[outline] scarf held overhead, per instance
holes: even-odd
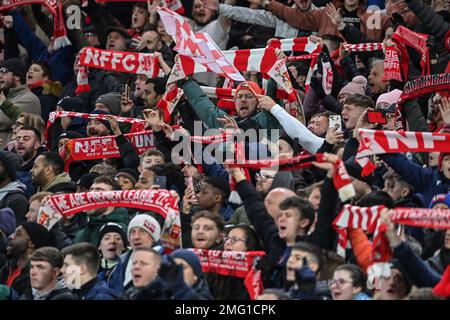
[[[46,7],[51,13],[53,17],[54,25],[54,35],[53,33],[54,41],[54,49],[56,50],[65,46],[72,45],[67,37],[67,32],[65,27],[65,23],[63,13],[63,6],[61,1],[51,0],[3,0],[0,8],[0,12],[7,11],[20,7],[27,5],[34,4],[40,4]]]
[[[65,159],[66,169],[68,169],[70,164],[75,161],[79,161],[100,159],[113,158],[117,158],[121,157],[116,141],[115,136],[105,136],[101,137],[78,138],[69,140],[64,147],[64,154],[60,155]],[[152,131],[143,131],[139,132],[126,134],[123,136],[128,139],[135,148],[136,154],[142,154],[146,151],[155,149],[155,138]]]
[[[56,120],[62,117],[76,118],[96,120],[107,120],[106,115],[104,114],[91,114],[78,112],[66,111],[54,111],[49,114],[49,120],[48,118],[46,129],[44,133],[44,138],[47,145],[49,140],[49,134],[51,126],[55,123]],[[140,123],[145,124],[145,120],[141,119],[116,116],[113,117],[119,122],[125,123],[132,124]]]
[[[178,204],[178,198],[173,196],[166,190],[122,190],[118,191],[92,192],[53,195],[42,205],[39,211],[37,222],[45,227],[49,230],[62,218],[71,216],[79,212],[97,208],[114,207],[119,207],[134,208],[156,212],[165,218],[164,228],[161,234],[161,240],[166,248],[172,249],[181,247],[181,228]]]
[[[377,154],[411,152],[450,152],[450,134],[429,132],[412,132],[359,129],[360,135],[360,143],[358,151],[356,155],[356,161],[363,169],[362,176],[366,176],[372,173],[375,168],[374,164],[370,162],[369,157]]]
[[[276,168],[281,171],[291,171],[311,167],[313,162],[326,162],[323,154],[318,153],[314,156],[306,155],[308,156],[301,155],[293,158],[287,159],[248,160],[237,159],[235,162],[230,161],[226,161],[226,165],[231,168],[238,168],[258,170],[265,168]],[[341,201],[346,201],[355,195],[355,191],[344,164],[341,160],[339,160],[335,165],[335,173],[333,179],[333,183],[338,192]]]

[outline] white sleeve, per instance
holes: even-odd
[[[324,139],[315,135],[306,127],[302,123],[292,116],[283,108],[278,104],[271,108],[271,113],[279,122],[287,134],[293,139],[298,138],[300,144],[310,153],[315,154],[322,145],[324,141]]]

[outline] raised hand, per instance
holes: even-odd
[[[441,114],[443,121],[445,125],[450,125],[450,99],[446,97],[442,97],[442,103],[437,104]]]
[[[228,115],[224,115],[223,117],[220,117],[216,119],[223,124],[224,128],[228,128],[235,129],[235,130],[239,129],[236,121],[234,118]]]
[[[122,133],[119,126],[117,119],[112,115],[105,115],[105,118],[109,121],[112,130],[115,135],[121,135]]]
[[[276,102],[271,98],[267,96],[258,94],[256,96],[258,100],[259,106],[261,108],[269,112],[276,104]]]
[[[325,8],[325,12],[332,22],[336,27],[340,24],[342,20],[341,9],[337,10],[336,9],[334,5],[330,3],[328,3]]]

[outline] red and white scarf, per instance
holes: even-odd
[[[78,112],[66,111],[54,111],[49,114],[49,117],[44,135],[47,146],[48,144],[49,132],[51,127],[55,122],[58,119],[62,117],[77,118],[97,120],[102,120],[107,121],[106,114],[91,114]],[[141,119],[116,116],[113,117],[119,122],[132,124],[139,123],[145,124],[145,120]]]
[[[352,52],[366,52],[379,51],[383,50],[383,43],[366,43],[352,44],[344,43],[343,46],[345,51]]]
[[[450,134],[430,132],[413,132],[391,131],[360,129],[360,142],[358,151],[356,155],[356,161],[363,169],[361,174],[363,177],[372,173],[376,166],[370,161],[369,157],[377,154],[411,152],[450,152]]]
[[[98,137],[78,138],[69,140],[65,145],[63,153],[61,156],[65,159],[66,170],[72,162],[76,161],[93,160],[97,159],[116,158],[120,157],[120,153],[116,141],[115,136],[104,136],[102,137]],[[137,154],[141,154],[146,151],[155,149],[155,139],[153,131],[141,131],[143,132],[130,133],[124,135],[131,143],[135,148]]]
[[[92,47],[86,47],[81,50],[81,53],[79,63],[80,66],[90,67],[112,71],[145,75],[149,78],[153,78],[158,76],[160,72],[160,67],[158,59],[154,54],[147,53],[127,52],[100,49]]]
[[[181,227],[178,203],[178,198],[173,196],[166,190],[119,190],[121,191],[89,192],[53,195],[42,205],[39,211],[37,222],[50,230],[61,218],[70,216],[80,212],[96,208],[115,207],[135,208],[145,210],[156,212],[166,219],[160,237],[163,247],[170,250],[173,250],[181,247]]]
[[[406,46],[412,47],[415,50],[421,55],[421,60],[420,64],[422,68],[422,75],[426,75],[430,73],[429,50],[427,43],[428,35],[414,32],[403,26],[399,26],[396,30],[392,37],[393,41],[397,44],[397,47],[400,52],[401,63],[402,71],[406,78],[408,74],[409,55],[407,51]]]
[[[184,68],[187,59],[193,64],[197,64],[205,69],[236,81],[246,81],[236,68],[224,57],[223,53],[207,33],[200,33],[194,34],[188,22],[183,17],[168,9],[158,7],[157,10],[165,27],[166,32],[171,36],[176,44],[174,49],[179,53],[173,69],[169,78],[168,83],[172,83],[193,73],[194,70]]]
[[[166,91],[162,97],[157,103],[156,107],[162,110],[163,110],[164,117],[164,122],[169,123],[170,123],[171,119],[171,115],[175,108],[177,104],[180,100],[184,93],[183,90],[174,84],[170,85],[166,89]]]
[[[348,228],[358,229],[362,229],[373,233],[377,230],[379,217],[384,206],[362,207],[354,206],[346,204],[332,223],[334,228],[338,234],[338,242],[337,253],[343,257],[345,257],[345,251],[347,247],[348,239]],[[378,236],[378,233],[373,237]]]
[[[40,4],[46,7],[51,13],[53,17],[54,25],[54,35],[53,33],[54,41],[54,49],[56,50],[65,46],[72,45],[67,37],[67,32],[65,27],[65,23],[64,19],[62,2],[54,0],[3,0],[0,9],[1,12],[10,10],[15,8],[19,6],[23,6],[33,4]]]
[[[402,79],[399,59],[397,49],[393,46],[387,46],[385,51],[384,70],[384,74],[382,80],[383,81],[389,81],[391,80],[402,81]]]
[[[191,142],[198,143],[205,145],[220,143],[223,143],[232,140],[234,132],[230,132],[228,131],[223,133],[215,135],[201,136],[191,136],[190,139]]]
[[[180,0],[157,0],[160,4],[161,5],[179,14],[184,14],[185,12],[184,8]],[[147,0],[94,0],[98,3],[119,2],[147,2]],[[155,0],[150,0],[151,4]]]
[[[385,236],[387,230],[387,226],[380,223],[381,212],[385,207],[383,206],[361,207],[349,205],[344,206],[332,224],[339,236],[337,253],[345,258],[345,250],[347,246],[348,234],[348,228],[357,229],[358,228],[373,234],[372,249],[372,262],[385,262],[389,260],[391,256],[389,244]],[[450,209],[443,210],[416,208],[397,208],[393,210],[391,217],[392,223],[425,228],[450,229]]]
[[[334,76],[332,67],[330,62],[326,61],[328,62],[322,62],[322,86],[326,95],[327,95],[331,94],[333,83]]]
[[[406,123],[405,119],[402,114],[403,112],[403,105],[409,100],[415,99],[423,95],[438,92],[442,94],[447,95],[450,93],[450,73],[444,73],[442,74],[436,74],[424,76],[407,82],[404,87],[403,91],[397,104],[395,114],[395,122],[396,130],[404,130],[406,127]]]
[[[254,299],[262,293],[263,288],[260,270],[255,270],[255,266],[258,260],[265,255],[265,251],[249,251],[245,252],[231,251],[207,250],[201,249],[191,249],[196,253],[200,260],[202,267],[202,271],[205,273],[213,273],[225,276],[244,278],[244,283],[250,295],[250,299]]]
[[[232,168],[235,167],[254,170],[268,168],[277,169],[281,171],[292,171],[313,166],[311,162],[325,162],[323,158],[323,154],[317,154],[314,156],[307,155],[307,156],[302,155],[294,158],[277,160],[272,159],[260,160],[242,160],[238,159],[234,162],[230,161],[226,161],[226,165]],[[351,182],[350,176],[348,174],[344,164],[340,159],[336,164],[335,174],[333,178],[333,182],[335,187],[338,192],[341,201],[347,201],[355,195],[355,191]]]
[[[315,42],[310,39],[310,37],[301,37],[303,38],[278,39],[272,39],[268,47],[278,48],[283,51],[300,52],[307,52],[311,54],[316,53],[320,53],[321,49],[319,42]]]

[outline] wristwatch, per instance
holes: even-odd
[[[345,23],[341,21],[337,28],[338,31],[342,31],[345,27]]]

